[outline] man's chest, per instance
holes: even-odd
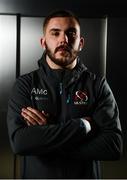
[[[45,111],[46,113],[53,114],[56,116],[60,114],[61,113],[65,113],[65,116],[68,118],[77,118],[85,116],[90,114],[93,110],[95,99],[92,87],[86,85],[74,84],[68,88],[65,88],[63,85],[59,84],[57,86],[55,85],[54,87],[50,85],[41,85],[33,86],[31,89],[31,103],[34,108],[36,108],[41,111]]]

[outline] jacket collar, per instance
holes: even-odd
[[[63,83],[67,85],[67,86],[71,84],[75,81],[80,78],[81,74],[85,71],[87,71],[87,67],[82,63],[81,62],[79,56],[78,58],[77,65],[75,67],[72,71],[71,74],[70,72],[68,77],[68,72],[67,74],[65,69],[65,73],[63,79]],[[53,71],[48,65],[46,61],[46,53],[44,52],[41,58],[41,59],[38,60],[38,64],[41,71],[42,74],[43,72],[43,77],[47,76],[45,77],[49,78],[53,76],[51,74]]]

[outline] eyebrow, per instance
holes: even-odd
[[[65,31],[72,31],[77,32],[76,28],[72,27],[71,27]],[[52,30],[51,28],[49,32],[56,31],[61,31],[61,29],[57,28],[52,28]]]
[[[60,29],[56,28],[52,28],[52,30],[51,28],[49,32],[56,31],[62,31]]]
[[[72,31],[77,31],[75,27],[71,27],[67,30]]]

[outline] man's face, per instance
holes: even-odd
[[[42,40],[42,44],[46,51],[46,53],[49,59],[54,63],[62,67],[65,67],[69,65],[74,62],[77,56],[80,49],[83,45],[83,38],[80,38],[80,28],[77,22],[74,18],[68,17],[55,17],[50,20],[45,30],[44,38]]]

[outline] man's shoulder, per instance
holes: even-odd
[[[92,71],[88,68],[86,68],[83,73],[83,77],[84,76],[93,81],[97,81],[95,80],[100,81],[102,81],[103,78],[104,80],[105,76],[99,73],[96,73]]]
[[[37,76],[39,70],[35,70],[28,73],[24,74],[23,74],[16,78],[15,83],[13,84],[20,86],[31,86],[32,82],[33,82],[33,78],[36,76]]]
[[[89,68],[87,68],[83,71],[82,76],[82,77],[81,79],[80,77],[81,81],[85,81],[85,83],[89,84],[91,87],[91,84],[94,88],[95,86],[95,89],[99,89],[98,90],[104,87],[107,83],[107,82],[106,78],[104,74],[92,72]]]
[[[30,80],[28,81],[32,80],[33,76],[34,77],[37,73],[38,75],[39,69],[32,71],[31,72],[20,75],[17,79],[17,81],[20,81],[25,80],[23,81],[27,80],[25,81]]]

